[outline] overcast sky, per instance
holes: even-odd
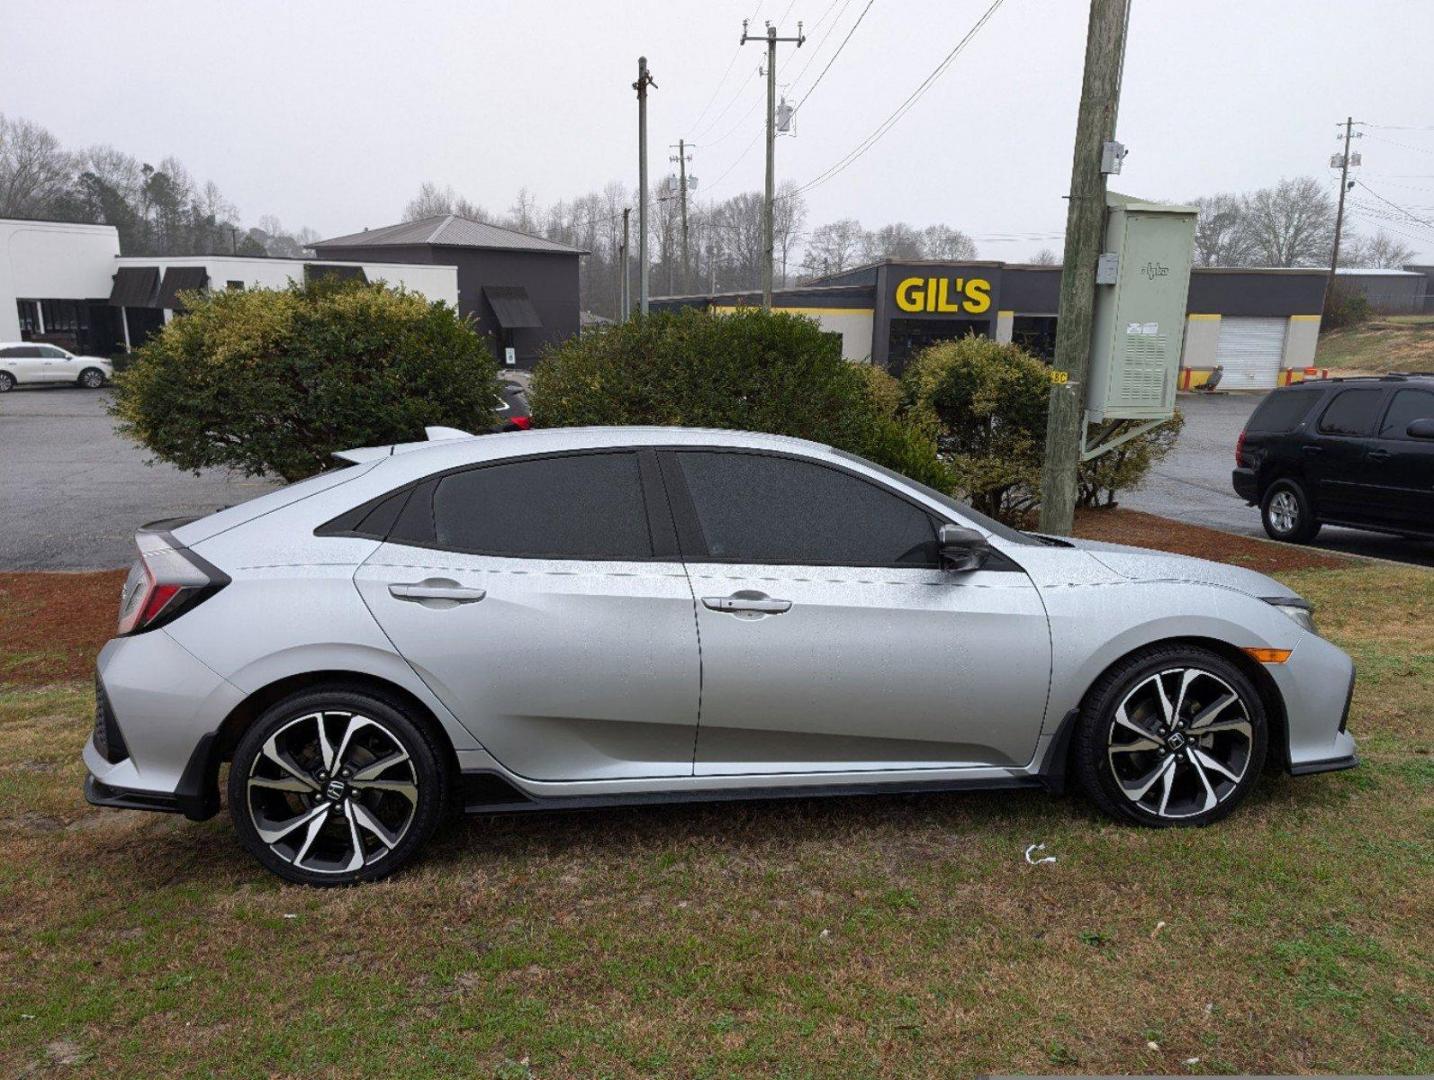
[[[762,188],[760,45],[737,48],[743,16],[777,20],[786,35],[804,18],[810,38],[802,49],[779,48],[779,79],[795,102],[812,84],[865,7],[863,0],[652,0],[255,2],[99,2],[4,0],[0,46],[0,111],[40,122],[71,147],[106,142],[146,160],[177,155],[199,180],[215,180],[250,225],[266,214],[331,235],[394,222],[422,181],[432,179],[497,212],[525,185],[544,203],[636,177],[635,61],[644,53],[659,86],[651,92],[649,169],[654,180],[667,169],[668,143],[691,138],[700,198]],[[1131,150],[1116,189],[1152,199],[1256,188],[1299,173],[1328,178],[1338,122],[1348,115],[1386,128],[1367,128],[1357,201],[1399,217],[1372,193],[1434,223],[1434,4],[1427,0],[1203,0],[1134,0],[1118,136]],[[850,215],[865,224],[947,222],[974,235],[984,256],[1019,260],[1048,245],[1059,251],[1087,14],[1086,0],[1006,0],[942,78],[874,148],[808,195],[812,224]],[[873,0],[864,20],[796,118],[796,136],[778,141],[778,177],[806,182],[837,161],[889,116],[974,24],[990,0]],[[1405,219],[1385,225],[1434,260],[1434,228]]]

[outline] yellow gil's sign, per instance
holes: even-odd
[[[901,280],[895,292],[895,304],[903,311],[913,313],[955,313],[980,314],[989,310],[991,285],[985,278],[933,278],[911,277]]]

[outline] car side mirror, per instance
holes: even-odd
[[[1412,421],[1408,426],[1406,431],[1407,437],[1418,439],[1427,439],[1434,440],[1434,418],[1423,418]]]
[[[940,561],[943,569],[952,572],[968,572],[980,569],[990,555],[991,550],[984,535],[973,529],[953,524],[942,524],[938,530],[937,538]]]

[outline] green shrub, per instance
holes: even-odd
[[[252,475],[275,474],[289,482],[321,471],[337,449],[422,439],[424,426],[441,424],[480,432],[494,426],[492,409],[498,392],[497,367],[487,343],[449,306],[382,285],[324,281],[312,285],[186,295],[187,313],[174,319],[137,351],[128,369],[117,375],[114,410],[121,430],[163,460],[192,471],[221,465]]]
[[[900,395],[891,393],[890,376],[844,361],[812,319],[753,308],[719,316],[693,309],[655,313],[569,340],[550,350],[534,372],[528,396],[535,426],[618,425],[646,424],[721,428],[783,434],[823,442],[862,455],[926,483],[947,479],[929,436],[908,429],[894,416]]]
[[[1369,320],[1373,313],[1367,296],[1361,291],[1337,280],[1327,289],[1321,321],[1321,330],[1332,330],[1361,325]]]
[[[934,437],[940,456],[951,472],[949,491],[981,511],[1014,524],[1024,524],[1039,505],[1040,479],[1045,443],[1049,380],[1047,365],[1015,345],[971,336],[927,347],[908,367],[903,377],[910,423]],[[1082,465],[1078,473],[1078,505],[1112,506],[1118,492],[1139,484],[1151,466],[1171,450],[1184,423],[1178,412],[1172,421]],[[1134,425],[1129,422],[1105,434],[1110,438]]]

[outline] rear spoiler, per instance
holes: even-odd
[[[471,433],[450,427],[432,426],[425,428],[426,441],[402,443],[355,448],[333,452],[331,456],[342,461],[358,464],[422,448],[436,441],[440,441],[471,438],[476,437]]]

